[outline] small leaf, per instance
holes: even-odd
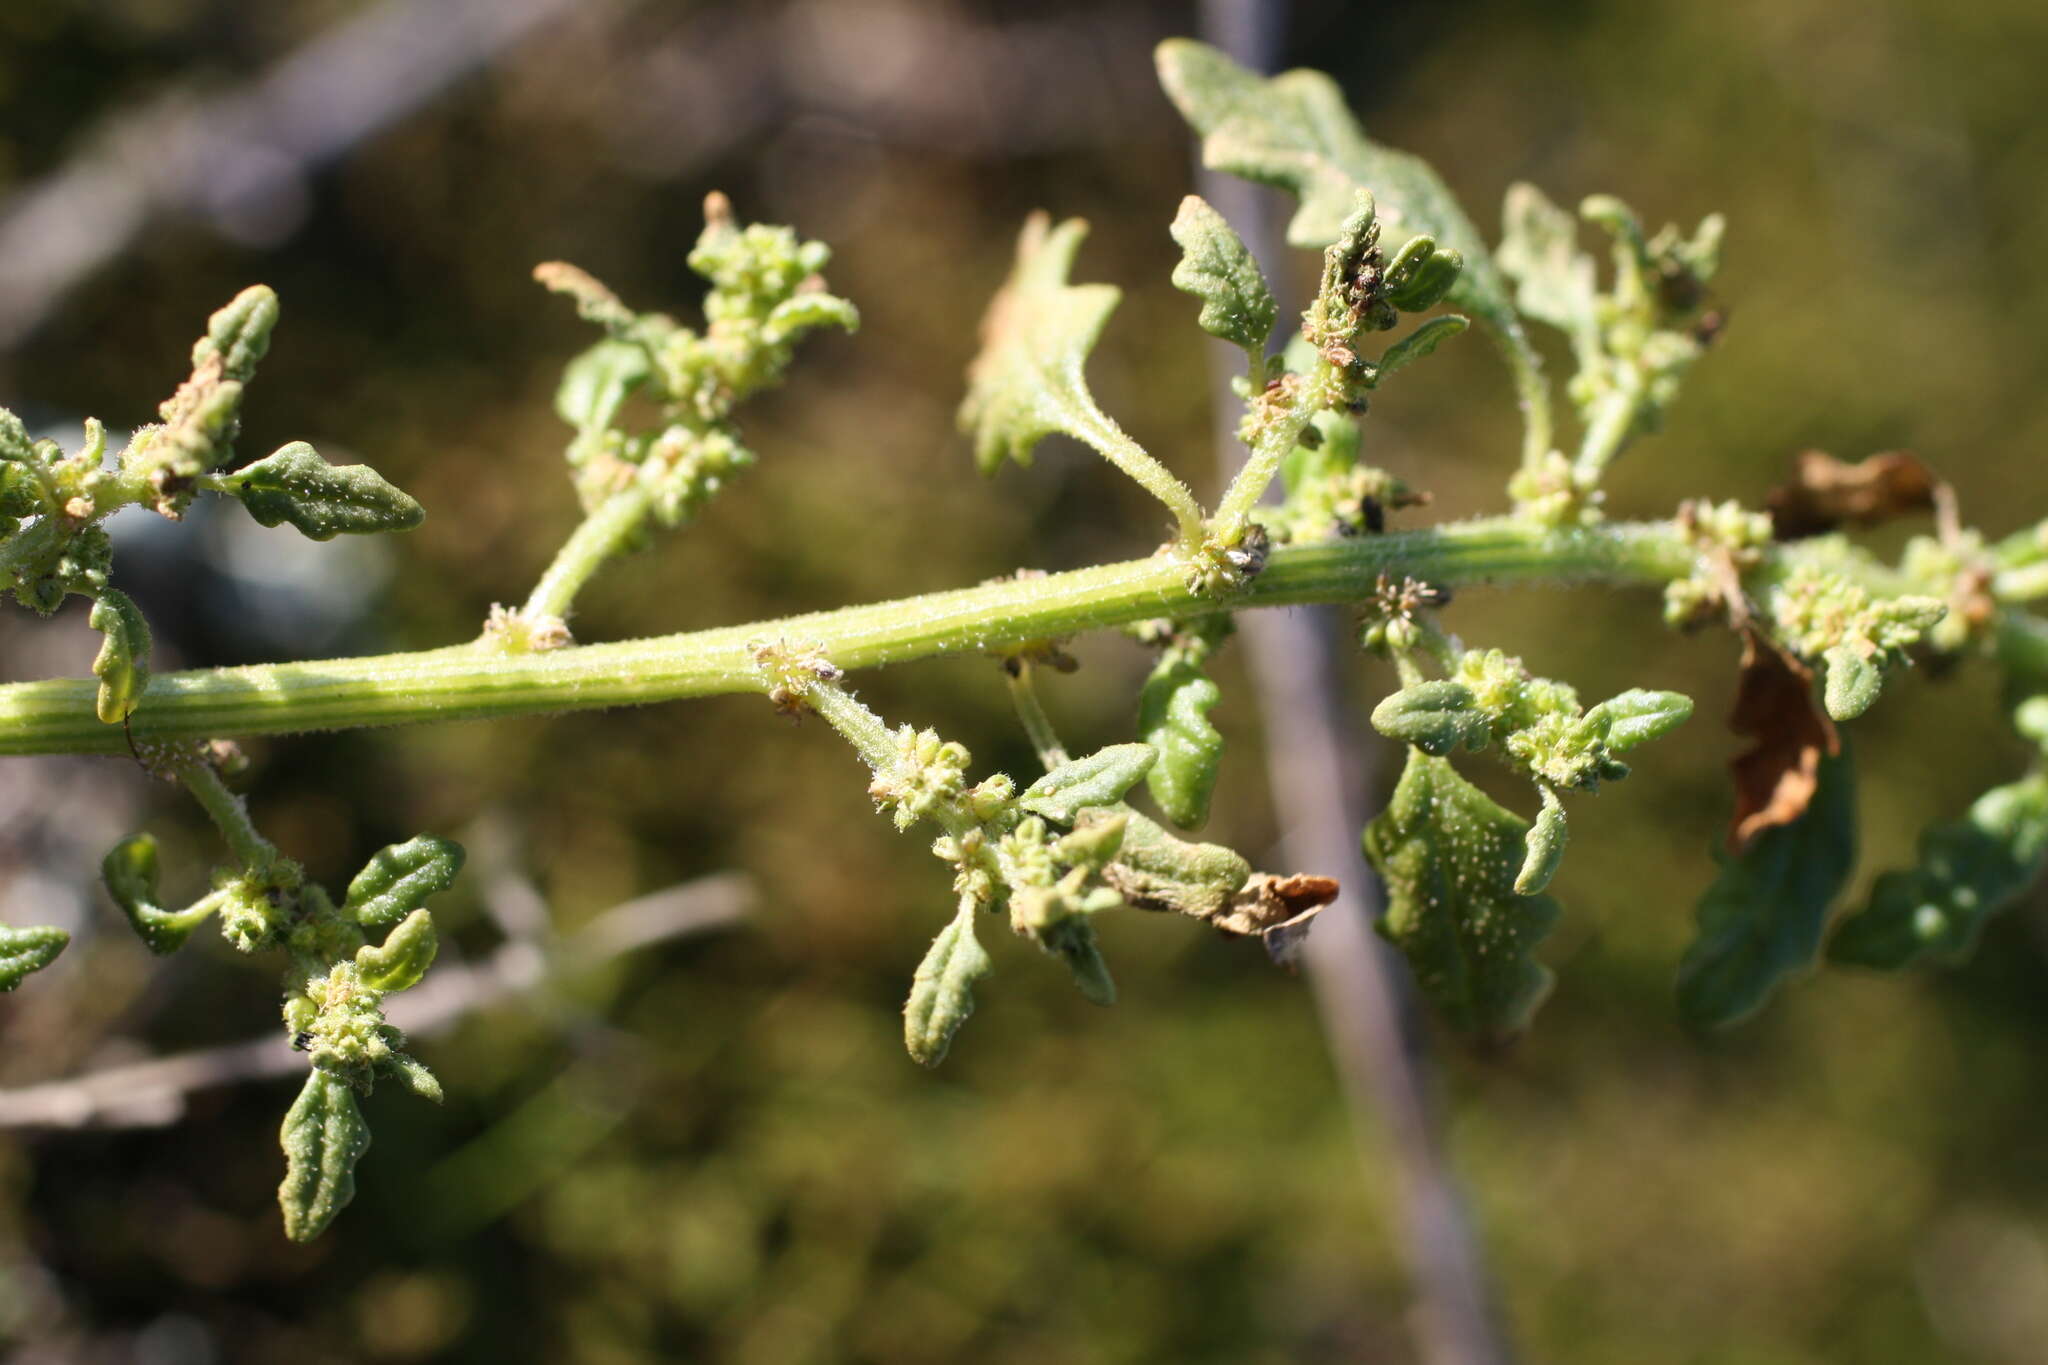
[[[1606,742],[1608,749],[1616,753],[1623,752],[1668,733],[1689,719],[1693,711],[1691,698],[1676,692],[1629,689],[1595,706],[1587,714],[1587,720],[1603,719],[1606,724]]]
[[[247,287],[209,318],[207,336],[196,342],[192,354],[193,369],[197,372],[218,356],[224,379],[244,384],[252,377],[257,364],[267,352],[271,335],[279,316],[279,301],[271,287],[259,284]]]
[[[279,1138],[288,1164],[278,1194],[287,1236],[302,1243],[318,1236],[355,1194],[354,1166],[370,1144],[370,1134],[350,1086],[323,1071],[314,1070],[283,1121]]]
[[[1449,681],[1431,681],[1402,689],[1384,698],[1374,709],[1370,723],[1382,734],[1436,756],[1447,755],[1462,743],[1476,749],[1484,746],[1492,732],[1489,716],[1476,709],[1476,698],[1463,684]]]
[[[1070,826],[1083,807],[1112,805],[1147,774],[1158,758],[1149,744],[1134,743],[1108,746],[1084,757],[1068,761],[1041,777],[1022,793],[1017,802],[1024,810]]]
[[[380,1064],[380,1071],[397,1079],[416,1095],[437,1104],[444,1101],[444,1091],[438,1079],[427,1066],[407,1053],[393,1053]]]
[[[969,392],[959,412],[959,426],[974,436],[976,461],[983,473],[993,473],[1006,457],[1028,466],[1035,444],[1049,434],[1064,433],[1088,440],[1084,433],[1118,429],[1096,404],[1085,382],[1084,365],[1121,293],[1106,284],[1070,285],[1066,279],[1088,225],[1073,218],[1054,228],[1042,212],[1029,218],[1020,237],[1013,272],[991,303],[982,325],[982,349],[969,368]]]
[[[151,635],[146,621],[132,600],[118,589],[108,588],[100,592],[88,618],[91,628],[102,633],[103,643],[92,665],[92,673],[100,680],[95,709],[102,722],[120,724],[133,712],[148,681]]]
[[[1550,896],[1521,896],[1512,889],[1525,855],[1524,822],[1465,781],[1447,761],[1411,749],[1404,772],[1386,809],[1366,828],[1363,848],[1387,885],[1387,911],[1378,929],[1406,955],[1422,990],[1457,1028],[1491,1042],[1521,1033],[1550,988],[1553,976],[1530,955],[1561,913]]]
[[[1220,214],[1198,196],[1185,196],[1169,232],[1184,254],[1170,276],[1174,287],[1203,299],[1198,321],[1203,330],[1246,351],[1256,372],[1263,364],[1266,347],[1277,318],[1277,305],[1254,257]]]
[[[0,925],[0,993],[12,992],[29,975],[50,965],[69,943],[69,934],[61,929],[48,926],[16,926]]]
[[[438,950],[438,935],[430,911],[418,908],[390,931],[381,945],[366,945],[356,951],[354,959],[360,981],[372,989],[387,993],[402,991],[418,983],[431,964]]]
[[[1722,871],[1698,903],[1698,935],[1683,956],[1678,975],[1678,1004],[1682,1019],[1697,1028],[1727,1028],[1759,1010],[1784,977],[1811,967],[1818,953],[1830,908],[1855,864],[1854,788],[1846,755],[1821,761],[1817,791],[1796,820],[1762,829],[1739,855],[1722,855]]]
[[[212,895],[181,911],[169,911],[159,907],[157,843],[152,835],[139,834],[120,841],[101,862],[102,879],[112,897],[142,941],[154,953],[165,956],[183,945],[195,928],[214,912],[220,897]]]
[[[343,911],[365,926],[394,924],[420,908],[428,898],[451,885],[463,866],[464,852],[459,844],[436,836],[422,835],[402,844],[388,846],[375,854],[349,885]]]
[[[1829,649],[1824,656],[1825,666],[1824,702],[1829,717],[1837,722],[1855,719],[1869,709],[1879,697],[1883,682],[1883,669],[1879,662],[1851,644],[1842,644]]]
[[[1424,233],[1408,240],[1387,265],[1384,274],[1386,299],[1402,312],[1422,312],[1436,305],[1455,284],[1462,270],[1462,258],[1455,250],[1440,249],[1433,238]]]
[[[1571,334],[1598,330],[1595,308],[1597,277],[1594,259],[1577,247],[1578,221],[1531,184],[1517,183],[1509,187],[1504,204],[1502,237],[1496,258],[1501,271],[1516,282],[1516,306],[1526,316]]]
[[[555,410],[562,420],[582,433],[609,427],[628,396],[648,380],[652,366],[644,346],[608,338],[586,349],[566,366],[554,399]]]
[[[916,971],[904,1011],[906,1048],[913,1060],[929,1068],[942,1062],[957,1031],[974,1009],[973,986],[991,971],[991,960],[976,938],[972,921],[976,910],[972,901],[963,901],[954,919],[938,934]]]
[[[1452,314],[1431,319],[1388,346],[1379,360],[1379,382],[1383,382],[1385,377],[1429,355],[1443,342],[1466,331],[1470,321],[1462,315]]]
[[[1155,668],[1140,693],[1139,724],[1140,737],[1156,752],[1158,760],[1145,776],[1152,798],[1176,825],[1189,829],[1199,828],[1206,820],[1223,748],[1223,736],[1207,719],[1220,697],[1220,688],[1193,663],[1169,654]]]
[[[1834,962],[1893,970],[1925,960],[1952,965],[1965,960],[1974,949],[1987,919],[2015,901],[2039,876],[2048,853],[2048,776],[2037,772],[2021,781],[1992,789],[1977,800],[1963,819],[1929,829],[1920,837],[1918,864],[1911,869],[1887,872],[1878,879],[1867,907],[1845,920],[1830,941],[1829,956]]]
[[[1085,916],[1072,916],[1048,928],[1041,937],[1042,946],[1065,962],[1080,993],[1093,1004],[1108,1007],[1116,1004],[1117,994],[1113,979],[1099,950],[1092,921]]]
[[[221,488],[239,499],[258,523],[271,528],[287,521],[312,540],[323,541],[342,533],[363,534],[414,529],[425,517],[419,503],[366,465],[331,466],[305,442],[295,442],[219,481]]]
[[[1805,450],[1796,457],[1792,480],[1772,490],[1767,499],[1775,539],[1788,540],[1823,534],[1846,522],[1866,526],[1934,507],[1939,480],[1923,462],[1909,452],[1895,451],[1872,455],[1856,463],[1843,462],[1817,450]]]
[[[1250,864],[1240,855],[1225,846],[1180,840],[1154,821],[1135,812],[1090,810],[1082,813],[1076,829],[1089,829],[1102,820],[1120,819],[1125,821],[1121,845],[1115,859],[1103,871],[1104,881],[1135,908],[1182,913],[1209,920],[1221,914],[1254,874]]]
[[[1514,890],[1521,895],[1533,895],[1545,889],[1553,878],[1566,847],[1568,834],[1566,815],[1554,790],[1541,784],[1542,808],[1525,836],[1525,857],[1514,884]]]

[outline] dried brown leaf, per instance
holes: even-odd
[[[1731,764],[1736,790],[1735,810],[1727,840],[1730,853],[1738,853],[1761,831],[1799,819],[1817,790],[1821,756],[1839,753],[1839,739],[1833,724],[1815,702],[1810,669],[1751,628],[1745,628],[1740,684],[1728,724],[1734,732],[1753,741]]]
[[[1793,480],[1772,490],[1767,500],[1777,540],[1789,540],[1823,534],[1844,522],[1867,525],[1935,507],[1939,480],[1919,458],[1903,450],[1876,454],[1854,463],[1838,460],[1818,450],[1807,450],[1796,456]]]

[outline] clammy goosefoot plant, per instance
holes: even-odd
[[[1810,452],[1765,509],[1699,499],[1661,520],[1610,520],[1601,483],[1614,458],[1661,424],[1720,327],[1712,298],[1722,223],[1648,233],[1620,200],[1596,195],[1571,214],[1525,184],[1507,190],[1501,240],[1489,245],[1428,165],[1366,139],[1328,78],[1305,70],[1263,80],[1195,42],[1168,41],[1157,54],[1165,90],[1201,136],[1207,164],[1295,194],[1290,242],[1322,253],[1319,286],[1293,325],[1245,245],[1210,206],[1189,196],[1169,224],[1197,325],[1243,350],[1243,467],[1212,508],[1095,402],[1084,369],[1119,293],[1070,280],[1086,225],[1032,217],[987,319],[960,416],[977,461],[991,474],[1057,433],[1090,445],[1162,503],[1169,537],[1156,551],[1116,563],[773,621],[618,643],[577,642],[569,625],[576,595],[597,571],[691,521],[754,460],[735,418],[743,400],[782,380],[804,335],[858,322],[823,280],[829,250],[778,226],[741,226],[716,194],[688,263],[710,283],[701,327],[635,309],[574,266],[545,264],[535,274],[603,333],[568,365],[556,398],[582,521],[521,605],[493,607],[474,641],[421,653],[152,675],[149,625],[114,581],[105,518],[134,504],[176,521],[197,496],[221,496],[316,539],[411,529],[422,507],[366,466],[333,466],[302,442],[247,463],[235,450],[239,402],[271,340],[278,300],[256,285],[212,317],[185,381],[117,455],[96,420],[71,451],[0,414],[0,586],[44,616],[82,595],[103,642],[90,677],[0,686],[0,754],[119,754],[188,789],[218,826],[227,855],[197,898],[163,895],[151,836],[122,840],[100,869],[110,898],[153,952],[170,953],[209,920],[241,951],[283,961],[282,1025],[310,1070],[283,1124],[285,1230],[314,1237],[348,1201],[369,1135],[361,1103],[384,1080],[437,1100],[441,1088],[383,1016],[383,997],[418,983],[436,955],[432,899],[460,874],[462,850],[430,832],[378,852],[337,896],[261,834],[233,789],[236,736],[615,706],[748,691],[841,735],[870,774],[869,794],[901,831],[926,826],[953,893],[904,1005],[905,1046],[918,1063],[941,1061],[997,966],[982,933],[998,919],[1063,966],[1089,1001],[1115,1000],[1095,918],[1133,909],[1191,915],[1287,959],[1337,886],[1311,873],[1262,873],[1236,851],[1183,836],[1205,821],[1223,757],[1208,666],[1241,609],[1322,602],[1356,609],[1361,647],[1390,660],[1402,685],[1372,708],[1372,725],[1406,747],[1406,768],[1362,840],[1389,893],[1381,927],[1448,1024],[1492,1043],[1526,1030],[1551,984],[1536,950],[1564,910],[1546,891],[1567,849],[1569,804],[1629,776],[1633,752],[1689,718],[1688,698],[1646,686],[1592,702],[1522,659],[1460,641],[1443,623],[1454,591],[1469,585],[1564,582],[1662,590],[1670,625],[1729,628],[1741,653],[1733,816],[1676,981],[1681,1015],[1702,1029],[1733,1025],[1819,958],[1878,969],[1958,961],[2048,857],[2048,760],[1923,836],[1917,862],[1881,877],[1867,903],[1834,916],[1853,862],[1853,784],[1839,731],[1915,664],[1972,662],[2001,671],[2019,732],[2048,754],[2048,624],[2024,609],[2048,592],[2048,521],[1994,542],[1961,525],[1954,495],[1909,455],[1844,464]],[[1505,356],[1527,427],[1502,515],[1403,530],[1392,523],[1428,498],[1365,460],[1365,415],[1377,391],[1475,323]],[[854,671],[965,651],[994,656],[1043,771],[978,774],[960,743],[874,714],[848,682]],[[1036,691],[1067,636],[1120,629],[1157,654],[1124,740],[1075,756],[1055,733]],[[0,928],[0,990],[49,965],[66,945],[55,928]],[[1895,564],[1881,561],[1838,530],[1924,510],[1935,517]],[[1526,816],[1496,804],[1458,771],[1464,753],[1487,755],[1529,784]],[[1560,330],[1572,356],[1569,443],[1528,329]],[[1610,243],[1606,271],[1580,241],[1587,224]]]

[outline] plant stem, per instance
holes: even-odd
[[[522,609],[522,615],[531,620],[547,617],[564,617],[578,592],[607,560],[621,553],[627,541],[640,530],[651,510],[651,499],[645,490],[636,484],[613,493],[588,514],[559,550]]]
[[[1221,543],[1235,545],[1253,509],[1278,472],[1284,459],[1297,443],[1314,413],[1323,405],[1329,363],[1318,361],[1312,374],[1302,376],[1294,401],[1286,411],[1272,416],[1259,427],[1251,452],[1236,472],[1220,502],[1212,524]]]
[[[1637,523],[1553,530],[1503,518],[1274,550],[1264,571],[1231,597],[1200,596],[1186,585],[1178,562],[1162,556],[764,622],[527,655],[491,655],[463,646],[405,654],[161,674],[152,678],[129,727],[136,739],[197,739],[580,710],[766,689],[748,645],[766,638],[817,646],[839,668],[862,669],[969,651],[986,651],[1164,616],[1182,618],[1249,607],[1364,601],[1381,575],[1412,576],[1442,586],[1524,582],[1658,585],[1689,572],[1696,554],[1671,522]],[[123,751],[123,731],[97,721],[94,681],[88,678],[0,685],[0,754]],[[2018,667],[2048,676],[2048,627],[2009,611],[1998,645]]]
[[[1204,539],[1202,510],[1189,487],[1128,435],[1114,421],[1098,411],[1091,411],[1085,424],[1070,433],[1087,443],[1161,502],[1174,514],[1179,542],[1190,551],[1199,547]]]
[[[242,798],[228,789],[211,763],[201,756],[177,765],[175,771],[178,778],[205,810],[239,861],[250,871],[267,869],[279,856],[276,847],[256,830]]]
[[[1048,772],[1068,761],[1069,755],[1057,735],[1037,694],[1030,659],[1020,658],[1015,661],[1015,671],[1006,675],[1014,707],[1043,768]]]

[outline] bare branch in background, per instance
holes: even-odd
[[[478,1010],[653,945],[734,924],[746,915],[757,897],[752,881],[739,874],[724,874],[686,883],[628,901],[600,915],[545,954],[529,938],[510,939],[481,963],[441,966],[418,988],[392,998],[387,1018],[411,1037],[433,1036]],[[231,1084],[303,1072],[306,1060],[281,1036],[268,1035],[241,1043],[101,1070],[74,1078],[0,1092],[0,1127],[155,1127],[179,1121],[190,1093]]]

